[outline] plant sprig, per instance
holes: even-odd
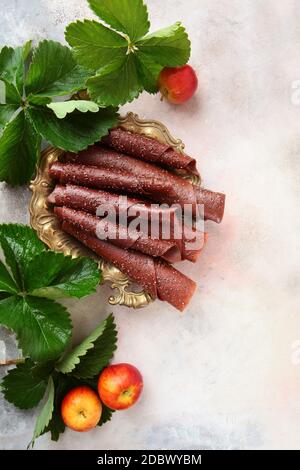
[[[73,259],[62,254],[49,251],[30,227],[16,224],[0,225],[0,244],[5,257],[5,264],[0,261],[0,323],[16,333],[19,345],[24,357],[30,357],[32,361],[45,362],[57,359],[68,345],[71,335],[72,325],[68,310],[56,300],[65,297],[72,297],[81,298],[95,292],[101,278],[99,270],[96,262],[87,258],[79,258]]]
[[[52,440],[57,441],[66,428],[61,417],[61,404],[64,397],[71,389],[80,385],[86,385],[97,391],[97,385],[99,374],[109,363],[117,346],[117,333],[114,318],[111,314],[79,345],[69,352],[65,352],[55,361],[50,361],[45,364],[36,363],[29,359],[8,372],[1,384],[2,391],[6,399],[17,407],[23,409],[30,409],[35,407],[44,399],[44,404],[37,419],[32,439],[28,446],[33,445],[36,439],[43,434],[50,432]],[[113,411],[103,405],[102,415],[98,425],[101,426],[111,419]]]
[[[59,97],[67,98],[74,93],[85,88],[85,84],[92,72],[77,64],[70,49],[55,41],[43,40],[31,51],[31,40],[22,47],[13,48],[5,46],[0,50],[0,79],[5,85],[5,102],[0,104],[0,181],[5,181],[12,185],[17,185],[27,183],[33,174],[40,155],[41,140],[44,139],[56,147],[66,150],[76,152],[84,149],[98,140],[107,133],[109,129],[117,123],[117,114],[115,109],[111,108],[102,109],[95,103],[79,103],[75,100],[57,103],[53,102]]]
[[[87,82],[88,93],[92,99],[102,106],[117,106],[133,100],[144,90],[155,94],[158,90],[157,82],[160,71],[166,66],[172,67],[185,65],[188,61],[190,56],[190,41],[184,28],[179,22],[153,33],[149,34],[150,25],[147,8],[142,0],[88,0],[89,5],[95,14],[101,19],[102,23],[91,20],[78,21],[68,25],[65,34],[66,40],[73,49],[76,59],[82,66],[92,68],[95,76],[90,77]]]

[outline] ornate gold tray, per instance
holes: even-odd
[[[85,255],[91,256],[98,261],[101,269],[104,281],[110,283],[111,288],[118,291],[110,296],[108,300],[110,304],[115,305],[117,304],[135,308],[143,307],[149,304],[152,300],[151,296],[145,292],[134,292],[133,287],[133,282],[117,268],[96,256],[86,249],[74,239],[66,234],[61,230],[60,225],[52,210],[51,206],[47,201],[48,196],[54,188],[53,182],[49,176],[49,166],[59,158],[65,151],[49,147],[42,153],[35,180],[32,181],[30,187],[33,193],[30,205],[31,226],[36,230],[39,237],[50,249],[75,257]],[[120,126],[130,131],[152,137],[171,146],[182,153],[184,149],[184,145],[181,140],[173,138],[166,127],[161,123],[157,121],[150,121],[140,120],[136,114],[128,113],[126,117],[120,119]],[[193,183],[199,183],[198,179],[194,177],[190,177]]]

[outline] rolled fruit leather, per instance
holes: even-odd
[[[97,214],[97,209],[102,208],[102,215],[104,215],[104,209],[113,209],[113,213],[117,214],[125,209],[125,215],[127,219],[127,209],[132,209],[128,212],[133,216],[128,218],[128,223],[136,217],[140,217],[147,220],[148,230],[148,236],[154,238],[175,242],[179,249],[181,254],[181,259],[186,259],[193,262],[197,260],[201,252],[207,236],[201,232],[183,224],[181,219],[177,216],[175,208],[165,208],[149,204],[145,205],[143,201],[136,199],[120,199],[119,195],[103,191],[71,185],[63,186],[58,184],[48,198],[49,202],[57,206],[65,206],[72,209],[89,212],[92,214]],[[176,262],[176,258],[172,258],[172,262]],[[124,202],[124,206],[118,206]]]
[[[61,222],[65,221],[74,225],[79,229],[84,230],[90,234],[103,240],[107,240],[114,245],[121,247],[119,248],[136,250],[154,257],[160,257],[171,263],[177,262],[181,260],[181,253],[176,243],[171,241],[150,238],[148,235],[142,234],[138,235],[129,231],[127,227],[115,223],[105,218],[101,219],[83,211],[79,211],[65,207],[55,207],[53,212],[57,215]]]
[[[112,162],[108,166],[106,154],[106,161],[98,154],[97,159],[94,155],[93,160],[98,160],[98,165],[89,166],[85,164],[55,162],[50,169],[50,175],[64,184],[69,183],[82,185],[90,187],[138,195],[140,197],[145,197],[161,203],[165,203],[169,205],[178,204],[185,210],[191,209],[195,215],[199,212],[197,204],[204,204],[204,217],[219,223],[222,219],[224,211],[225,199],[225,195],[200,188],[194,186],[184,179],[156,167],[152,165],[143,163],[141,167],[130,161],[132,169],[129,172],[118,166],[117,159],[115,167]],[[79,161],[84,157],[79,156]]]
[[[147,161],[171,168],[176,169],[182,169],[199,176],[196,166],[196,160],[175,150],[171,146],[162,143],[152,138],[143,135],[130,132],[119,127],[112,129],[109,133],[109,135],[102,138],[102,143],[118,151],[135,157],[135,158]]]
[[[89,248],[102,258],[113,264],[150,294],[153,299],[158,298],[169,303],[182,312],[190,301],[196,289],[196,283],[170,265],[162,261],[157,260],[147,255],[137,252],[129,250],[125,250],[110,243],[92,236],[86,232],[67,222],[63,222],[62,229]]]

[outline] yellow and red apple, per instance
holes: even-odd
[[[62,402],[61,411],[62,418],[66,426],[75,431],[82,432],[88,431],[96,426],[100,420],[102,412],[102,404],[96,392],[89,387],[85,386],[79,386],[67,393]]]
[[[108,366],[108,367],[103,370],[99,378],[98,385],[98,390],[101,401],[109,408],[115,410],[123,410],[133,406],[140,397],[143,387],[143,380],[141,375],[137,368],[129,364],[123,363]]]
[[[165,67],[161,72],[159,76],[158,85],[163,97],[165,97],[170,103],[175,104],[180,104],[185,102],[189,100],[195,93],[197,89],[198,85],[198,81],[197,76],[193,68],[189,64],[181,67]]]

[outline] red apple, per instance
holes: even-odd
[[[164,97],[171,103],[176,104],[180,104],[185,102],[189,100],[195,93],[197,89],[198,85],[198,80],[195,72],[193,68],[189,65],[184,66],[171,68],[167,67],[162,70],[160,74],[158,84],[163,97]]]
[[[103,370],[99,378],[98,385],[98,391],[102,402],[111,409],[116,410],[121,410],[126,409],[134,405],[138,399],[143,389],[143,380],[141,375],[137,368],[129,364],[122,363],[109,366]]]
[[[75,431],[82,432],[88,431],[96,426],[100,420],[102,412],[102,405],[96,392],[87,386],[80,386],[71,390],[63,399],[61,407],[61,412],[62,418],[66,426],[67,426]]]

